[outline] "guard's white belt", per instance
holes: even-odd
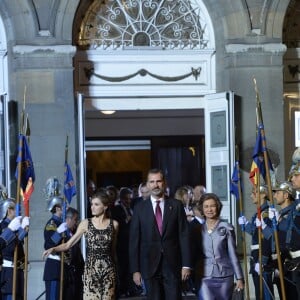
[[[2,267],[9,267],[13,268],[13,262],[5,259],[3,259]]]
[[[292,258],[296,258],[300,257],[300,250],[296,250],[298,251],[291,251],[289,252]]]
[[[60,256],[58,255],[54,255],[50,254],[49,253],[48,258],[60,261]]]
[[[258,250],[259,248],[259,244],[255,244],[257,245],[251,245],[250,248],[252,250]]]

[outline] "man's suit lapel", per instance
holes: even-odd
[[[164,205],[163,222],[162,235],[163,235],[167,227],[168,219],[169,221],[169,216],[171,215],[173,208],[172,204],[171,203],[168,199],[163,200],[165,201]]]
[[[145,214],[145,218],[148,218],[149,216],[149,214],[153,216],[152,218],[152,222],[154,223],[150,224],[151,228],[155,228],[155,229],[159,235],[160,235],[156,220],[156,219],[153,209],[152,203],[150,197],[147,201],[146,199],[147,202]],[[152,214],[151,212],[152,210]],[[150,218],[151,220],[151,217]]]

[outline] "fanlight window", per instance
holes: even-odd
[[[111,50],[120,49],[134,49],[138,48],[147,49],[151,49],[155,48],[164,50],[187,49],[205,49],[209,47],[209,35],[204,16],[196,0],[134,0],[105,0],[103,1],[95,1],[89,8],[84,17],[81,25],[78,43],[82,48],[91,49]]]

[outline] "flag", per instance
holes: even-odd
[[[232,175],[231,179],[230,192],[232,194],[236,197],[236,200],[239,200],[240,197],[239,192],[239,180],[240,182],[239,173],[239,163],[240,162],[236,161]]]
[[[258,181],[258,176],[261,174],[264,179],[265,181],[266,179],[266,171],[264,159],[264,154],[262,153],[266,152],[266,149],[264,149],[262,144],[263,140],[261,133],[260,126],[259,128],[254,149],[252,158],[253,158],[250,171],[249,178],[253,185],[257,185]],[[273,170],[272,164],[269,157],[267,152],[269,168],[271,170]]]
[[[70,167],[68,163],[65,163],[64,182],[64,194],[70,205],[73,196],[76,195],[76,187],[73,178],[72,173]]]
[[[20,134],[19,137],[19,145],[22,145],[22,147],[19,151],[18,156],[16,162],[17,162],[17,166],[15,174],[16,179],[18,179],[19,174],[18,173],[18,164],[21,163],[21,175],[20,186],[23,192],[25,191],[28,183],[29,179],[32,180],[32,184],[35,180],[35,176],[34,167],[29,146],[27,142],[27,138],[22,134]]]

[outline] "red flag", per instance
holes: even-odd
[[[21,190],[23,195],[24,206],[25,210],[25,216],[29,216],[29,200],[34,190],[34,188],[33,181],[31,177],[29,177],[27,185],[25,191]]]

